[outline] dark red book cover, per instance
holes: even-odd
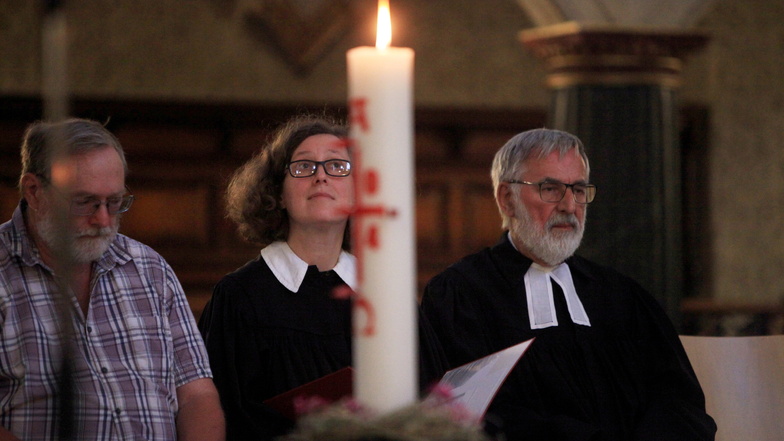
[[[263,403],[272,408],[293,421],[298,417],[295,404],[295,399],[299,397],[305,398],[312,397],[318,397],[330,403],[352,395],[353,387],[353,369],[350,367],[346,367],[332,373],[268,399]]]

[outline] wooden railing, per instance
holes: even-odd
[[[685,299],[681,302],[682,322],[682,334],[689,335],[732,336],[761,335],[771,335],[784,334],[784,302],[778,303],[753,303],[720,301],[708,299]]]

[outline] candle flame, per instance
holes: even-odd
[[[388,48],[391,44],[391,18],[389,4],[389,0],[379,0],[378,5],[377,37],[376,42],[376,48],[381,49]]]

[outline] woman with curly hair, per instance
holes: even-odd
[[[302,116],[291,119],[279,129],[261,151],[235,172],[226,192],[227,216],[237,224],[239,232],[245,240],[263,247],[260,256],[222,278],[216,286],[199,322],[226,417],[228,440],[267,440],[286,433],[293,427],[293,423],[264,404],[264,400],[351,365],[351,301],[334,297],[335,289],[346,285],[356,289],[355,258],[349,252],[349,216],[354,204],[354,181],[346,128],[324,118]],[[444,358],[431,327],[420,322],[420,384],[424,386],[438,378],[445,368]]]

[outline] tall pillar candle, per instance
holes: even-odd
[[[356,47],[347,52],[351,138],[355,148],[357,203],[352,241],[358,258],[359,291],[354,316],[354,394],[360,403],[380,412],[390,411],[417,401],[417,366],[416,269],[413,134],[413,71],[414,51],[409,48],[381,47]]]

